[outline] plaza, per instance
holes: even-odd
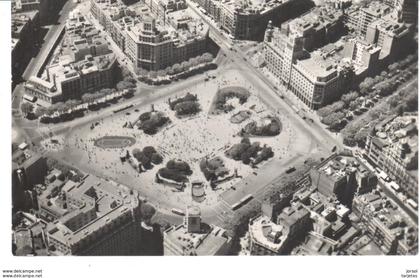
[[[291,125],[287,117],[276,111],[271,111],[259,98],[259,92],[243,77],[239,71],[229,70],[228,74],[195,85],[177,92],[176,96],[171,97],[172,101],[189,93],[197,96],[200,107],[200,112],[194,115],[177,117],[175,112],[170,109],[167,98],[162,98],[151,105],[135,107],[97,121],[94,125],[88,124],[72,129],[67,133],[56,138],[58,143],[51,145],[51,139],[45,139],[43,143],[44,147],[68,162],[78,165],[81,169],[129,186],[139,191],[143,196],[157,201],[157,205],[162,204],[167,209],[174,207],[183,208],[193,202],[190,184],[183,191],[179,191],[170,186],[159,184],[155,181],[156,172],[170,160],[179,159],[189,164],[193,173],[189,178],[190,181],[205,181],[205,200],[197,205],[209,208],[220,200],[220,194],[231,188],[240,182],[243,178],[260,171],[239,161],[232,160],[225,156],[225,151],[235,144],[240,143],[242,137],[238,135],[241,129],[252,121],[263,122],[265,118],[270,116],[279,118],[282,125],[282,132],[276,136],[262,136],[250,137],[251,143],[259,142],[261,146],[267,145],[273,149],[274,157],[269,160],[258,165],[259,168],[264,168],[266,164],[275,163],[291,156],[303,148],[312,147],[308,143],[311,139],[300,136]],[[153,169],[140,173],[126,163],[122,163],[120,159],[121,154],[134,149],[141,149],[147,146],[153,146],[163,158],[163,164],[154,165]],[[199,167],[200,161],[205,158],[211,159],[218,156],[222,158],[227,169],[234,177],[217,185],[216,190],[211,189]],[[247,101],[240,105],[238,98],[231,98],[226,101],[235,108],[225,113],[211,114],[211,106],[218,90],[230,86],[236,86],[241,87],[249,91],[250,95]],[[161,112],[171,120],[154,135],[148,135],[134,125],[127,127],[128,122],[135,123],[141,114],[153,110]],[[120,148],[104,148],[95,144],[100,138],[133,138],[136,142]],[[249,111],[250,117],[239,123],[233,123],[229,120],[239,112],[244,110]]]

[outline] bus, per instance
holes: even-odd
[[[391,181],[389,184],[392,189],[397,192],[401,191],[400,190],[400,186],[394,181]]]
[[[412,199],[408,199],[407,202],[412,208],[417,210],[418,206],[416,202]]]
[[[181,216],[185,216],[185,213],[181,210],[174,208],[172,208],[171,211],[173,213]]]
[[[238,202],[232,205],[231,208],[233,210],[235,210],[239,208],[243,205],[250,201],[253,197],[251,194],[249,194],[244,197]]]
[[[35,96],[27,95],[29,94],[25,94],[24,93],[23,98],[28,101],[33,103],[36,102],[37,98]]]
[[[251,200],[253,197],[251,194],[249,194],[247,195],[240,200],[240,203],[244,204]]]
[[[378,175],[382,180],[386,182],[390,182],[391,180],[385,172],[381,170]]]
[[[234,210],[238,209],[241,205],[241,203],[239,202],[236,203],[231,206],[232,211],[233,210]]]

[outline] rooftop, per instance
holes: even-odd
[[[372,192],[355,198],[355,205],[364,206],[364,211],[373,217],[371,221],[373,221],[384,230],[388,231],[388,233],[394,236],[399,240],[404,242],[408,246],[412,246],[416,244],[414,239],[418,232],[416,226],[406,214],[394,203],[387,197],[381,193],[377,192]]]
[[[281,250],[288,237],[289,229],[284,225],[279,225],[271,221],[268,217],[264,216],[260,216],[250,221],[249,227],[249,231],[251,239],[259,244],[272,251],[278,254]]]
[[[19,150],[15,151],[12,155],[12,161],[14,164],[14,169],[15,167],[19,168],[22,167],[24,168],[29,166],[36,162],[40,159],[42,159],[42,156],[34,152],[29,149],[24,149],[26,150]]]
[[[375,128],[376,132],[374,134],[374,143],[378,146],[396,154],[402,159],[402,161],[408,165],[412,161],[417,159],[418,151],[418,137],[417,120],[417,116],[400,116],[382,125],[377,125]]]
[[[225,230],[219,227],[215,226],[206,226],[206,228],[202,228],[202,233],[189,233],[185,225],[182,224],[174,227],[171,227],[164,232],[165,239],[175,244],[188,254],[205,255],[213,255],[230,241],[230,238],[226,235]]]
[[[282,25],[288,25],[288,27],[292,33],[295,32],[303,35],[306,30],[313,29],[317,30],[323,28],[332,24],[339,21],[342,17],[341,11],[324,6],[320,7],[318,6],[301,16],[291,20]]]
[[[38,11],[26,11],[28,12],[24,12],[13,14],[12,15],[12,20],[11,24],[12,32],[12,37],[15,38],[20,38],[20,35],[22,31],[29,22],[34,20],[38,13]]]
[[[222,0],[220,4],[227,8],[232,12],[236,12],[242,14],[263,14],[271,11],[276,8],[292,0],[234,0]]]
[[[105,181],[95,176],[89,175],[84,180],[79,183],[69,181],[62,187],[62,192],[67,195],[67,199],[77,200],[81,203],[79,209],[74,210],[69,207],[68,213],[58,220],[48,225],[48,233],[60,241],[71,245],[77,242],[102,228],[120,218],[131,216],[131,207],[139,203],[136,196],[130,194],[128,189],[120,185]],[[96,209],[96,217],[91,221],[85,225],[73,231],[66,226],[66,222],[77,214],[83,213],[93,208]]]
[[[172,41],[176,44],[185,44],[193,40],[206,38],[209,30],[208,25],[204,23],[200,17],[189,8],[181,9],[180,10],[167,12],[165,23],[164,20],[155,16],[146,4],[138,3],[127,7],[122,3],[118,1],[112,4],[105,2],[97,1],[96,2],[101,8],[104,13],[112,19],[117,27],[128,32],[137,39],[141,38],[146,39],[148,43],[158,43],[166,41]],[[168,4],[172,1],[168,1],[160,5]],[[149,24],[153,27],[146,26],[143,24]]]

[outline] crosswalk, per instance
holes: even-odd
[[[231,208],[229,204],[222,198],[221,200],[216,206],[212,207],[212,212],[213,210],[215,217],[221,222],[219,223],[224,223],[229,222],[233,219],[234,213]]]

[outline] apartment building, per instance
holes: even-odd
[[[207,51],[208,34],[209,30],[207,26],[190,10],[186,6],[185,1],[148,1],[144,4],[140,3],[128,7],[119,1],[91,0],[91,11],[94,16],[110,35],[122,51],[124,51],[131,62],[132,62],[135,69],[157,70],[164,69],[176,63],[180,63],[189,59],[200,55]]]
[[[177,226],[173,226],[164,231],[164,255],[169,255],[171,256],[176,255],[180,256],[185,255],[193,256],[200,255],[210,256],[215,255],[227,255],[229,251],[231,243],[231,238],[227,235],[225,230],[219,227],[212,225],[208,225],[201,220],[201,212],[199,208],[194,206],[191,206],[187,208],[183,224]]]
[[[368,136],[365,149],[367,157],[378,167],[390,176],[390,178],[397,182],[402,189],[413,199],[418,200],[418,175],[417,171],[418,167],[418,130],[416,124],[416,116],[403,116],[399,117],[387,119],[376,126],[374,131]]]
[[[110,50],[106,41],[85,17],[76,11],[72,13],[66,23],[66,34],[61,44],[60,49],[58,54],[46,68],[46,79],[33,76],[25,83],[25,92],[38,98],[48,104],[52,104],[70,99],[79,99],[83,94],[94,92],[103,88],[109,88],[114,86],[117,63],[115,55]]]
[[[120,185],[115,185],[91,175],[76,183],[69,180],[57,194],[52,195],[46,203],[49,207],[64,211],[63,215],[56,220],[47,224],[46,232],[49,246],[54,255],[136,255],[139,249],[141,237],[141,225],[139,219],[139,212],[140,202],[135,193],[131,194],[130,190]]]

